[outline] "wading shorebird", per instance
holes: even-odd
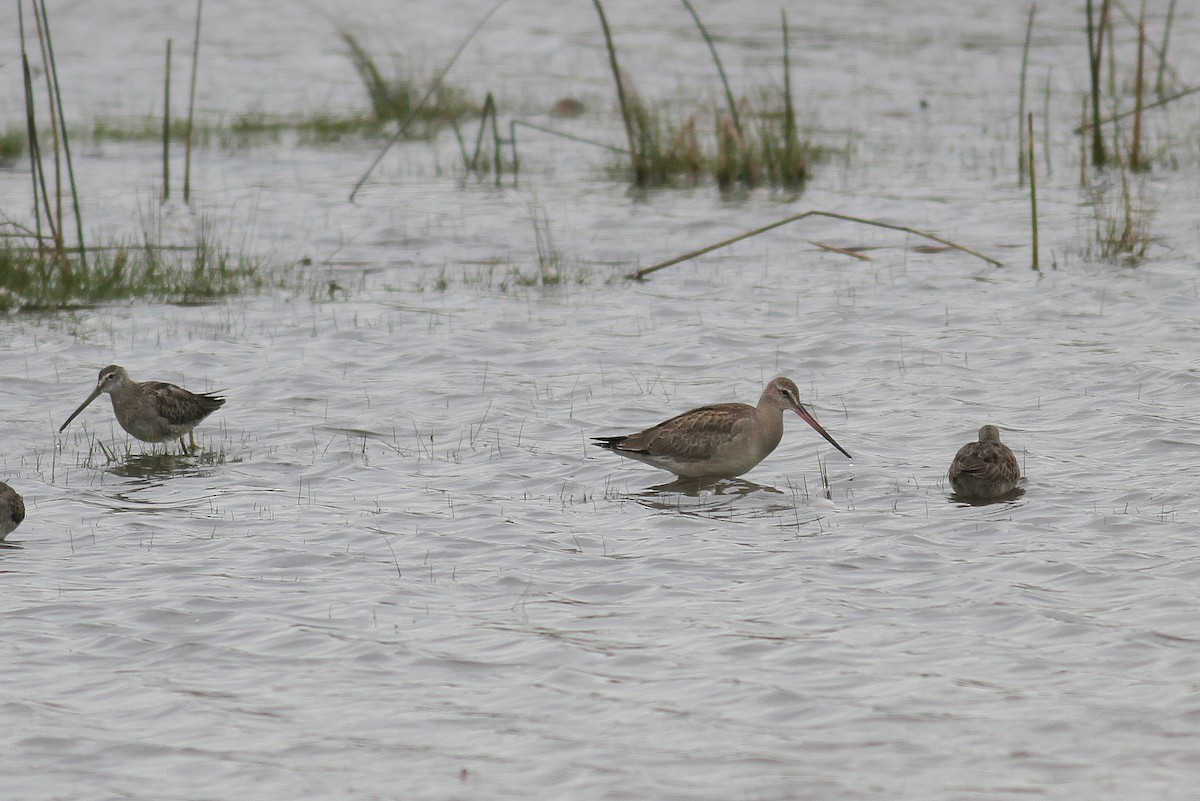
[[[109,393],[116,418],[122,428],[135,438],[146,442],[155,443],[178,439],[185,452],[189,449],[182,437],[188,434],[192,450],[196,447],[192,429],[226,402],[224,398],[208,393],[194,393],[169,383],[155,381],[133,382],[121,366],[110,365],[100,371],[96,387],[84,402],[73,412],[60,429],[60,433],[91,403],[102,393]]]
[[[6,483],[0,481],[0,541],[4,540],[6,536],[14,530],[23,520],[25,516],[25,507],[22,497]]]
[[[984,425],[978,432],[978,441],[969,443],[961,447],[954,458],[948,472],[949,481],[955,492],[963,498],[982,499],[995,498],[1008,494],[1017,488],[1021,477],[1020,467],[1014,453],[1001,442],[998,428],[993,425]]]
[[[783,435],[783,411],[791,409],[849,459],[851,455],[832,438],[800,402],[798,389],[794,382],[784,376],[771,381],[763,391],[756,407],[741,403],[727,403],[705,406],[693,409],[640,432],[621,436],[592,438],[595,445],[673,473],[682,478],[732,478],[750,471],[776,448]]]

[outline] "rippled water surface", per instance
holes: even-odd
[[[1026,7],[929,1],[915,4],[844,3],[792,8],[795,92],[818,140],[841,149],[796,198],[764,190],[723,198],[711,186],[636,194],[606,172],[610,157],[577,144],[523,134],[520,183],[462,180],[454,138],[398,146],[352,205],[345,198],[376,152],[376,141],[201,148],[194,166],[198,212],[273,264],[299,264],[301,286],[194,307],[135,304],[0,319],[0,476],[25,496],[29,517],[0,549],[0,796],[7,798],[806,799],[1191,798],[1200,779],[1200,554],[1197,499],[1198,197],[1195,103],[1150,118],[1146,137],[1176,160],[1134,180],[1154,213],[1149,257],[1134,266],[1092,258],[1097,211],[1080,188],[1075,125],[1084,78],[1083,17],[1076,7],[1039,10],[1030,70],[1034,110],[1051,86],[1050,173],[1041,177],[1042,272],[1031,271],[1026,192],[1016,186],[1016,92]],[[359,108],[362,92],[333,32],[339,24],[426,64],[440,64],[489,4],[262,4],[207,3],[200,104],[205,115]],[[544,111],[560,95],[580,96],[591,111],[558,127],[620,144],[602,41],[591,5],[511,0],[450,74],[475,95],[492,89],[506,113],[551,125]],[[765,381],[789,374],[823,425],[855,456],[848,461],[790,415],[782,445],[748,476],[691,493],[659,488],[669,475],[588,446],[588,437],[632,431],[704,402],[756,399]],[[153,113],[163,39],[189,41],[193,5],[163,1],[120,12],[93,4],[50,4],[67,102],[82,119]],[[134,377],[224,392],[229,402],[198,429],[202,457],[176,458],[125,437],[104,398],[56,435],[106,363],[122,363]],[[627,67],[647,96],[716,92],[709,59],[682,7],[606,4]],[[197,225],[177,203],[159,212],[154,144],[82,144],[79,169],[90,226],[118,233],[158,215],[167,231]],[[758,3],[696,3],[739,86],[778,80],[778,8]],[[953,452],[987,422],[998,424],[1028,475],[1022,497],[974,507],[952,501],[944,476]],[[806,209],[825,209],[933,231],[1005,261],[1004,268],[897,233],[815,217],[628,283],[623,272]],[[1172,42],[1181,79],[1196,75],[1197,10],[1180,3]],[[10,218],[25,213],[29,175],[12,166],[0,173],[0,204]],[[537,240],[549,233],[566,280],[538,286]],[[812,245],[869,246],[865,262]],[[0,113],[20,124],[20,96],[2,95]],[[10,43],[5,91],[19,87]]]

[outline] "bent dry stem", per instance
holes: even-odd
[[[903,232],[923,237],[977,257],[999,268],[1004,263],[976,251],[933,234],[922,232],[912,228],[828,211],[811,210],[799,214],[793,215],[769,224],[683,254],[627,274],[626,279],[640,280],[657,271],[779,227],[812,216],[821,216]]]

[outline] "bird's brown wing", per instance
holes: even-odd
[[[738,403],[728,403],[700,407],[678,415],[641,432],[626,436],[619,447],[623,450],[631,450],[654,454],[668,452],[675,458],[683,461],[708,459],[721,445],[727,444],[732,434],[737,432],[737,423],[741,420],[754,415],[754,407]]]
[[[25,506],[22,498],[14,493],[14,495],[9,501],[11,521],[14,527],[20,524],[25,519]]]
[[[142,388],[153,400],[157,413],[171,425],[182,425],[195,424],[224,404],[224,398],[206,393],[194,393],[167,382],[142,382]]]
[[[989,442],[983,443],[976,442],[965,445],[958,451],[952,465],[953,472],[957,475],[964,474],[983,480],[992,481],[1003,478],[1015,482],[1020,476],[1020,470],[1016,458],[1008,448],[1000,443]]]

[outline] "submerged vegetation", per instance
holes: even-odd
[[[565,263],[551,270],[543,263],[524,265],[498,260],[465,265],[460,269],[452,270],[449,265],[443,265],[437,270],[421,271],[409,288],[418,292],[446,292],[456,289],[505,295],[519,293],[523,290],[539,290],[566,293],[575,288],[614,284],[623,281],[620,271],[615,270],[602,277],[590,266],[581,262]]]
[[[601,282],[610,283],[622,280],[620,271],[614,270],[603,280],[591,266],[577,259],[569,259],[556,243],[546,209],[535,199],[530,199],[526,206],[530,219],[536,262],[526,265],[498,259],[475,263],[468,269],[451,272],[448,265],[443,265],[432,277],[432,283],[428,287],[423,280],[417,285],[418,292],[430,288],[439,292],[444,292],[455,286],[482,291],[509,293],[524,289],[538,288],[543,289],[581,287]]]
[[[1118,167],[1118,182],[1113,186],[1087,187],[1087,199],[1093,210],[1093,243],[1085,248],[1085,255],[1107,261],[1122,261],[1135,264],[1145,257],[1152,242],[1151,224],[1155,211],[1147,195],[1146,183],[1141,176],[1131,176],[1129,169]]]

